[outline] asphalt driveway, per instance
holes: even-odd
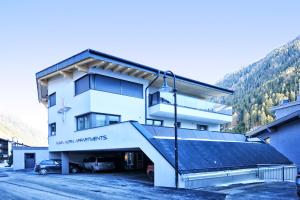
[[[70,175],[50,174],[45,176],[39,175],[32,172],[19,172],[8,171],[4,172],[0,172],[0,199],[10,200],[11,199],[21,200],[38,199],[56,200],[65,199],[107,199],[111,200],[118,199],[161,199],[178,199],[182,200],[197,199],[241,199],[245,200],[256,199],[268,199],[277,200],[298,199],[296,192],[296,188],[294,183],[282,183],[282,182],[246,184],[242,184],[224,187],[216,187],[204,188],[196,190],[185,190],[183,189],[177,190],[169,188],[153,187],[153,183],[149,182],[143,173],[109,173],[87,174],[89,173]]]

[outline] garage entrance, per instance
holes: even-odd
[[[33,169],[35,166],[35,153],[25,153],[24,156],[24,161],[25,169]]]
[[[140,181],[153,183],[153,163],[140,149],[125,149],[127,150],[115,151],[86,151],[68,152],[69,163],[74,163],[79,164],[82,168],[82,172],[84,173],[102,175],[109,174],[113,174],[113,176],[128,177],[128,179]],[[50,158],[60,158],[60,155],[54,156],[56,154],[50,154]],[[148,167],[152,172],[148,173]],[[147,177],[149,173],[150,177]]]

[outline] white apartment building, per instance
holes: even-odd
[[[89,49],[36,73],[38,95],[39,101],[48,107],[49,139],[49,158],[62,158],[62,172],[67,174],[69,170],[69,161],[83,162],[81,161],[91,155],[108,154],[120,159],[124,164],[124,169],[137,169],[146,168],[149,162],[154,163],[154,186],[175,187],[174,154],[174,106],[173,94],[163,93],[159,90],[163,83],[163,72],[157,69]],[[209,185],[219,181],[225,182],[233,179],[226,178],[230,173],[234,174],[236,169],[249,168],[255,164],[264,163],[291,164],[286,158],[265,144],[248,142],[243,135],[219,132],[221,125],[231,122],[232,118],[231,106],[214,103],[212,99],[218,98],[228,95],[232,95],[233,91],[176,75],[179,139],[178,143],[179,157],[179,187],[188,188]],[[166,81],[173,87],[172,78],[169,74]],[[217,177],[210,177],[210,173],[220,173]],[[259,155],[260,151],[264,151],[264,155]],[[258,151],[255,155],[250,151]],[[248,175],[239,177],[247,178]]]

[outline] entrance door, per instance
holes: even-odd
[[[24,157],[25,165],[25,169],[31,169],[35,167],[35,153],[25,153]]]

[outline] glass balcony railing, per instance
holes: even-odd
[[[207,101],[183,95],[178,94],[177,97],[177,104],[179,107],[183,107],[193,109],[197,109],[197,110],[209,112],[222,114],[227,115],[232,115],[232,107],[230,106],[225,105]],[[172,93],[165,93],[155,92],[157,93],[150,94],[149,97],[149,107],[159,104],[167,104],[174,105],[174,98]]]

